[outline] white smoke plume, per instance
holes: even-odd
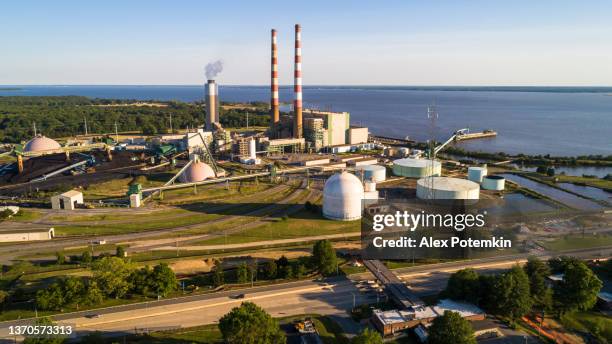
[[[223,63],[221,60],[217,60],[217,61],[209,63],[206,65],[205,70],[206,77],[209,81],[210,80],[214,79],[223,69]]]

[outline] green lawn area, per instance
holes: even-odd
[[[360,232],[360,221],[343,222],[341,221],[334,221],[322,218],[319,214],[315,214],[306,210],[302,210],[289,216],[287,220],[279,219],[276,221],[240,232],[228,235],[227,238],[220,237],[207,240],[197,243],[201,245],[232,244],[239,243],[296,238],[310,236]]]
[[[612,189],[612,180],[606,180],[598,178],[589,178],[578,176],[571,176],[557,175],[556,177],[559,182],[566,182],[578,184],[582,184],[600,188],[608,189]]]
[[[20,208],[20,212],[16,215],[10,218],[10,221],[23,222],[28,221],[34,221],[41,217],[41,213],[39,211],[27,209]]]
[[[577,312],[566,314],[562,317],[561,321],[564,327],[569,330],[587,332],[604,339],[608,342],[612,342],[612,318],[606,316],[600,313],[590,311],[592,312]]]
[[[598,234],[600,235],[586,234],[584,236],[576,234],[577,235],[570,235],[559,238],[552,241],[540,241],[541,245],[549,250],[556,251],[561,251],[565,250],[587,248],[600,247],[612,245],[612,235],[608,234]]]

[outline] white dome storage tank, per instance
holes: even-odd
[[[404,158],[393,161],[393,174],[399,176],[409,177],[414,178],[421,178],[431,176],[441,176],[441,163],[438,161],[433,161],[425,159]]]
[[[359,178],[354,175],[347,172],[332,175],[325,183],[323,193],[323,216],[329,219],[335,220],[348,221],[360,219],[362,214],[362,201],[364,197],[364,189]]]
[[[207,164],[200,161],[195,161],[179,176],[179,180],[183,183],[187,183],[198,182],[206,180],[206,179],[215,178],[215,174],[213,169]]]
[[[471,166],[472,167],[468,167],[468,180],[475,182],[480,184],[483,180],[483,179],[487,174],[487,168],[485,167]]]
[[[494,175],[490,175],[492,176],[487,176],[483,178],[483,181],[481,185],[483,189],[488,190],[493,190],[500,191],[504,190],[505,186],[505,178],[500,176]]]
[[[369,165],[365,166],[359,166],[356,170],[357,176],[361,178],[365,181],[381,182],[386,180],[386,167],[379,165]]]
[[[479,199],[480,186],[476,183],[468,180],[448,177],[435,177],[431,178],[422,178],[417,181],[417,197],[421,199]]]
[[[57,149],[61,149],[61,145],[56,141],[50,138],[43,136],[36,136],[25,144],[23,150],[25,152],[37,152]]]

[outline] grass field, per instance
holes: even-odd
[[[598,178],[590,178],[575,176],[556,175],[559,182],[566,182],[591,186],[600,188],[612,190],[612,180],[606,180]]]
[[[360,221],[343,222],[324,219],[319,214],[315,214],[306,210],[303,210],[289,216],[286,220],[281,219],[264,225],[249,229],[223,237],[215,238],[196,243],[202,245],[231,244],[295,238],[310,236],[334,234],[358,232],[360,229]]]
[[[560,251],[574,249],[590,248],[608,246],[612,245],[612,235],[608,234],[601,234],[597,235],[587,234],[584,236],[577,234],[570,235],[550,241],[540,241],[541,245],[549,250],[556,251]]]
[[[608,343],[612,343],[612,318],[596,312],[577,312],[566,314],[561,318],[561,322],[566,329],[574,331],[587,332],[592,334],[601,339],[601,338],[606,339]]]
[[[20,208],[20,212],[16,215],[10,218],[10,221],[23,222],[27,222],[34,221],[41,217],[41,213],[39,211],[27,209]]]

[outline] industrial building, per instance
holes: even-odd
[[[215,173],[213,169],[207,164],[203,162],[195,160],[197,161],[193,161],[179,177],[179,180],[184,183],[190,183],[203,181],[211,178],[215,178]]]
[[[476,183],[465,179],[446,177],[433,177],[429,178],[422,178],[417,181],[417,185],[416,194],[419,199],[437,199],[441,200],[446,199],[479,199],[480,186]]]
[[[80,191],[72,190],[67,192],[57,195],[51,197],[51,203],[52,209],[61,210],[61,209],[66,210],[75,210],[78,204],[83,204],[83,195]]]
[[[0,233],[0,242],[20,242],[29,241],[50,240],[54,238],[54,228],[44,228],[23,230],[21,229],[8,229],[4,228]]]
[[[432,176],[441,176],[441,162],[433,160],[408,158],[404,158],[393,161],[393,175],[414,178],[420,178]]]
[[[345,221],[357,220],[361,218],[362,212],[362,201],[364,197],[364,188],[360,180],[354,175],[347,172],[343,172],[332,175],[325,183],[323,193],[323,216],[329,219]]]
[[[38,135],[26,143],[23,148],[23,152],[40,152],[59,149],[61,148],[61,145],[56,141],[50,138],[44,136]]]

